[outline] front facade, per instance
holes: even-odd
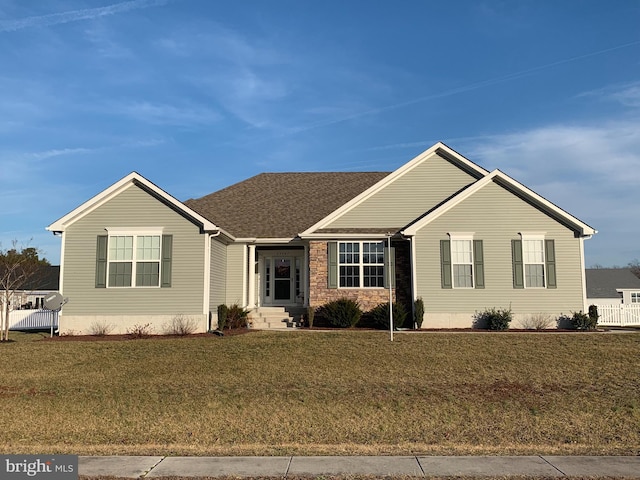
[[[61,333],[91,333],[91,328],[109,323],[114,333],[124,333],[137,325],[148,325],[156,333],[162,333],[175,317],[191,318],[202,332],[216,326],[218,304],[237,305],[253,310],[255,326],[269,326],[268,317],[276,312],[298,312],[343,297],[354,298],[365,311],[389,300],[389,293],[410,310],[418,296],[425,302],[424,328],[470,327],[475,313],[489,307],[511,308],[516,317],[539,313],[556,315],[585,309],[585,288],[583,242],[596,231],[496,169],[490,173],[439,142],[394,172],[262,174],[202,198],[180,202],[135,172],[47,227],[62,236],[61,292],[70,299],[59,320]]]

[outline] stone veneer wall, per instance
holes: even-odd
[[[328,241],[311,241],[309,247],[309,273],[310,283],[309,306],[318,307],[331,301],[346,298],[358,301],[362,310],[367,311],[381,303],[389,303],[389,290],[384,288],[336,289],[328,289]],[[396,248],[396,278],[400,277],[403,281],[397,280],[399,291],[393,290],[393,300],[396,301],[396,295],[404,303],[411,298],[410,289],[410,275],[397,274],[405,271],[406,267],[410,265],[408,255],[409,249],[405,244],[409,242],[401,242],[401,249]],[[409,286],[408,295],[405,290],[408,281]],[[410,311],[410,304],[408,306]]]
[[[413,308],[413,301],[411,281],[411,250],[409,241],[392,241],[392,245],[395,249],[396,277],[396,301],[403,304],[408,314],[412,314]]]

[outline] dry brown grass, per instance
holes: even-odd
[[[640,334],[413,333],[396,335],[393,344],[383,332],[341,332],[259,333],[238,336],[84,342],[41,341],[0,344],[3,372],[0,382],[2,453],[42,453],[158,455],[469,454],[638,454],[640,450]]]

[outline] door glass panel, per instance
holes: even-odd
[[[284,278],[289,279],[291,275],[290,276],[291,270],[291,264],[290,259],[281,258],[276,260],[275,279],[282,279]]]
[[[288,258],[276,258],[274,264],[274,300],[291,300],[291,260]]]

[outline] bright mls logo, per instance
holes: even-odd
[[[78,456],[72,455],[49,456],[43,455],[4,455],[0,457],[0,479],[5,480],[78,480]]]

